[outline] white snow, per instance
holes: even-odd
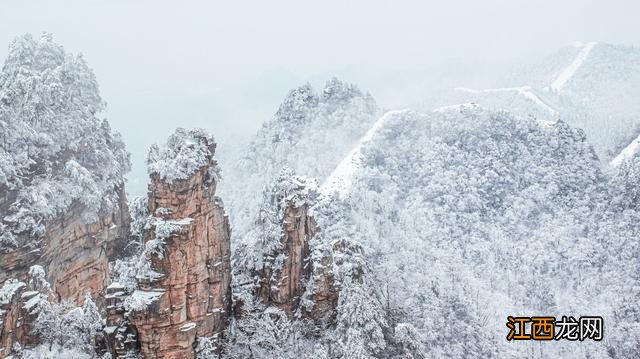
[[[126,287],[116,281],[114,281],[106,288],[107,290],[112,289],[123,289]]]
[[[558,116],[558,112],[546,103],[528,86],[524,86],[519,89],[518,92],[520,94],[532,101],[541,107],[546,109],[552,116],[556,117]]]
[[[530,86],[521,86],[517,87],[494,88],[488,89],[478,90],[462,87],[458,87],[454,90],[476,94],[488,93],[503,92],[515,92],[531,101],[539,106],[543,108],[547,111],[556,119],[558,115],[558,111],[553,108],[541,99],[534,91]]]
[[[189,322],[179,328],[181,330],[179,331],[185,332],[194,329],[196,327],[196,323],[192,322]]]
[[[439,107],[433,110],[435,112],[439,113],[443,113],[451,111],[460,111],[464,109],[473,108],[477,107],[477,104],[472,102],[468,102],[470,103],[464,103],[446,106]]]
[[[640,148],[640,136],[635,139],[616,156],[609,164],[613,167],[618,167],[623,161],[631,158],[637,153]]]
[[[31,297],[31,298],[27,300],[23,306],[23,308],[27,310],[30,314],[34,314],[34,309],[37,309],[38,306],[41,302],[46,300],[46,295],[42,295],[38,292],[34,292],[37,294]]]
[[[556,79],[551,83],[550,88],[557,92],[561,92],[564,88],[568,81],[573,77],[576,72],[583,64],[596,44],[596,42],[590,42],[585,44],[577,43],[573,46],[583,47],[582,48],[572,63],[562,71]]]
[[[161,298],[161,297],[166,291],[158,289],[158,290],[149,291],[141,290],[135,290],[124,302],[124,307],[128,310],[132,310],[136,311],[143,310],[148,306]]]
[[[210,164],[215,146],[215,142],[213,136],[203,129],[188,129],[178,128],[169,138],[164,146],[153,145],[150,147],[147,158],[148,174],[157,174],[163,179],[169,182],[177,180],[183,180],[188,178],[201,168]],[[215,165],[211,168],[213,176],[217,176],[219,169]]]
[[[39,293],[38,291],[27,291],[23,293],[22,292],[21,298],[26,298],[31,297]]]
[[[7,279],[4,283],[0,290],[0,305],[4,305],[9,303],[12,299],[15,294],[18,290],[26,285],[26,284],[15,279]]]
[[[507,92],[518,91],[523,87],[514,87],[496,88],[477,90],[464,87],[457,87],[453,90],[477,94],[485,93],[500,92]]]
[[[26,284],[15,279],[7,279],[4,283],[0,290],[0,306],[8,304],[12,299],[18,290],[27,285]],[[0,309],[0,332],[2,329],[2,325],[3,323],[2,318],[5,310]]]
[[[370,141],[374,135],[383,125],[387,117],[393,113],[398,113],[404,111],[389,111],[379,118],[358,142],[342,161],[337,166],[328,178],[324,182],[320,189],[320,193],[324,195],[330,195],[336,193],[339,197],[344,198],[351,186],[353,176],[363,161],[363,155],[361,151],[364,144]]]

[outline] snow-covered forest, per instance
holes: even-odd
[[[185,118],[175,118],[172,133],[145,149],[146,195],[128,189],[133,157],[125,137],[110,124],[107,100],[99,86],[102,80],[82,54],[69,50],[58,37],[47,33],[18,35],[10,42],[0,73],[0,358],[310,358],[636,358],[640,355],[640,48],[604,42],[575,42],[493,76],[445,76],[418,100],[407,100],[406,106],[389,106],[365,86],[334,76],[293,85],[257,128],[241,141],[211,125],[195,127]],[[601,317],[604,324],[603,340],[508,340],[508,317]]]

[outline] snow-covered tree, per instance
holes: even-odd
[[[218,357],[218,349],[213,338],[209,337],[197,337],[197,344],[195,349],[196,357],[198,359],[209,359]]]
[[[42,302],[37,318],[33,326],[34,334],[38,335],[41,344],[48,347],[50,351],[54,349],[63,350],[76,350],[90,355],[94,349],[94,339],[102,328],[102,319],[97,307],[90,296],[86,296],[83,307],[77,307],[72,303],[67,301],[60,303],[51,303],[47,301]]]
[[[44,233],[46,222],[65,211],[75,202],[84,205],[83,217],[88,222],[95,221],[99,212],[115,205],[118,201],[116,187],[123,184],[123,176],[129,169],[129,156],[119,135],[111,130],[107,121],[98,117],[105,105],[100,96],[96,79],[82,56],[67,54],[62,47],[54,42],[50,34],[45,34],[39,39],[35,39],[30,35],[19,36],[11,43],[7,57],[0,73],[0,188],[8,193],[13,204],[3,218],[0,227],[0,249],[18,246],[27,238],[36,238]]]
[[[387,324],[381,304],[377,299],[375,293],[362,284],[348,280],[341,285],[337,310],[336,327],[334,333],[336,343],[335,354],[341,358],[374,358],[381,354],[386,347],[386,342],[384,336]]]

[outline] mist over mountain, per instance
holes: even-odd
[[[179,117],[168,139],[149,147],[140,166],[147,171],[145,196],[127,198],[125,176],[132,166],[127,143],[103,116],[106,105],[98,89],[99,81],[83,57],[68,52],[47,33],[38,38],[27,33],[11,42],[0,76],[0,358],[309,358],[554,357],[635,358],[640,350],[640,218],[639,193],[640,49],[597,42],[573,43],[544,58],[494,76],[459,73],[444,76],[411,108],[384,108],[364,86],[330,76],[320,87],[303,82],[289,91],[255,132],[241,140],[199,128],[183,128]],[[506,341],[509,316],[600,316],[605,323],[604,340]]]
[[[609,162],[619,154],[621,150],[637,137],[640,112],[635,96],[640,91],[638,87],[640,76],[640,52],[639,48],[592,42],[588,43],[577,42],[566,47],[536,63],[527,64],[507,75],[503,86],[488,88],[472,88],[459,86],[440,98],[437,103],[429,102],[425,109],[465,102],[474,102],[486,107],[531,115],[539,120],[552,122],[559,119],[584,130],[602,161]]]

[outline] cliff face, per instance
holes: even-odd
[[[50,300],[59,302],[69,299],[79,305],[83,305],[85,294],[89,294],[99,302],[109,281],[108,261],[111,255],[115,255],[115,248],[121,248],[129,230],[129,218],[124,191],[119,186],[116,190],[120,199],[117,206],[101,215],[97,222],[87,223],[81,218],[85,207],[78,203],[73,204],[68,211],[46,224],[46,232],[38,240],[36,247],[26,246],[0,253],[0,283],[15,280],[25,284],[28,280],[30,268],[35,265],[42,266],[47,275],[46,279],[51,285]],[[23,345],[33,343],[28,329],[34,317],[24,310],[26,302],[31,298],[30,291],[25,285],[16,290],[0,312],[0,319],[3,323],[0,329],[0,342],[3,348],[10,348],[16,343]]]
[[[258,278],[257,295],[264,304],[276,306],[285,312],[289,318],[298,317],[311,318],[317,320],[325,318],[334,309],[337,302],[337,294],[332,273],[333,263],[331,251],[324,251],[313,240],[319,229],[311,213],[312,208],[317,196],[315,181],[293,175],[292,171],[285,169],[280,175],[270,193],[266,195],[267,208],[262,212],[269,213],[261,218],[262,231],[253,234],[262,248],[262,258],[258,258],[259,266],[256,270]],[[249,248],[250,252],[258,248]]]
[[[195,356],[194,348],[202,337],[217,341],[226,327],[231,306],[230,227],[220,199],[215,197],[217,165],[213,157],[215,146],[212,139],[197,131],[187,132],[180,130],[169,141],[169,149],[161,153],[171,158],[158,158],[155,163],[150,159],[151,179],[148,202],[151,215],[145,237],[145,249],[140,260],[147,262],[137,274],[138,288],[126,298],[117,299],[118,295],[112,295],[113,304],[108,326],[119,325],[121,343],[112,343],[112,350],[125,347],[128,334],[135,336],[140,352],[144,357],[191,358]],[[189,150],[184,147],[194,142],[204,146],[205,152],[196,170],[190,169],[176,176],[164,172],[164,167],[152,167],[170,165],[174,154]],[[120,313],[127,312],[118,316],[117,306],[122,306]],[[187,137],[186,141],[178,141],[181,136]]]
[[[75,206],[61,218],[48,226],[42,252],[42,257],[37,263],[45,267],[54,297],[57,301],[72,299],[79,305],[83,305],[85,293],[89,294],[98,300],[104,296],[104,290],[109,283],[109,274],[108,265],[109,259],[118,255],[117,249],[122,248],[128,235],[130,219],[124,191],[121,186],[118,190],[120,200],[116,208],[103,216],[95,223],[85,224],[80,220],[82,206]]]
[[[311,267],[309,261],[309,240],[315,233],[316,229],[314,219],[308,215],[309,208],[308,203],[298,207],[293,203],[289,202],[284,212],[284,216],[282,220],[282,242],[279,251],[270,254],[275,258],[281,257],[283,261],[279,267],[265,266],[262,270],[260,275],[262,279],[259,288],[259,295],[263,302],[274,304],[291,316],[297,308],[301,297],[305,289],[305,283],[311,276]]]

